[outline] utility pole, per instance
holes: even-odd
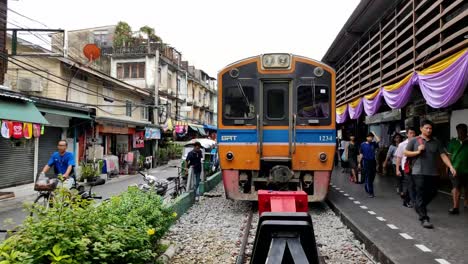
[[[3,86],[5,74],[7,67],[8,55],[6,49],[6,35],[7,21],[7,17],[8,1],[6,0],[0,0],[0,54],[0,84],[2,84]]]
[[[155,83],[154,88],[155,86],[154,95],[154,109],[153,113],[154,119],[153,117],[154,125],[158,127],[159,127],[159,77],[160,79],[159,72],[159,64],[160,56],[159,49],[156,49],[155,60],[155,68],[156,66],[155,73]],[[155,140],[154,146],[153,159],[153,166],[154,168],[157,160],[158,146],[158,140]]]

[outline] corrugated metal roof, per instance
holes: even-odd
[[[372,26],[383,18],[389,9],[393,7],[402,0],[361,0],[360,2],[336,37],[335,39],[323,57],[321,61],[334,67],[336,64],[354,45]]]

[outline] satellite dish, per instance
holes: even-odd
[[[101,51],[99,47],[95,44],[86,44],[83,49],[84,56],[91,62],[99,58],[101,54]]]

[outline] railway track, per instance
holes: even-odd
[[[337,264],[348,263],[359,263],[376,264],[371,255],[364,249],[362,244],[356,239],[351,231],[345,227],[340,225],[341,222],[333,221],[329,222],[328,218],[337,218],[325,203],[312,204],[310,213],[313,219],[319,254],[319,260],[321,264],[329,264],[333,263]],[[239,247],[239,253],[236,259],[236,264],[246,264],[250,263],[253,245],[255,238],[257,226],[259,218],[255,205],[251,203],[251,210],[247,213],[241,229],[242,235],[238,241]],[[341,233],[339,240],[335,241],[341,249],[337,249],[330,243],[333,239],[325,235],[330,228],[337,230]],[[321,223],[331,223],[331,227],[327,227]],[[345,254],[352,251],[352,254]]]
[[[193,205],[191,209],[179,219],[164,239],[176,244],[179,250],[169,262],[175,264],[198,263],[234,263],[239,264],[250,263],[255,236],[259,218],[256,204],[246,202],[226,200],[223,194],[222,184],[213,191],[217,194],[212,197],[205,197],[199,202]],[[312,218],[319,256],[323,263],[332,264],[371,264],[375,263],[354,235],[341,221],[325,203],[310,204],[310,213]]]

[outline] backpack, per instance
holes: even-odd
[[[408,156],[404,165],[404,173],[408,175],[410,174],[412,169],[413,163],[413,158],[410,158]],[[419,136],[418,135],[417,140],[419,144],[420,145],[424,144],[423,138]]]

